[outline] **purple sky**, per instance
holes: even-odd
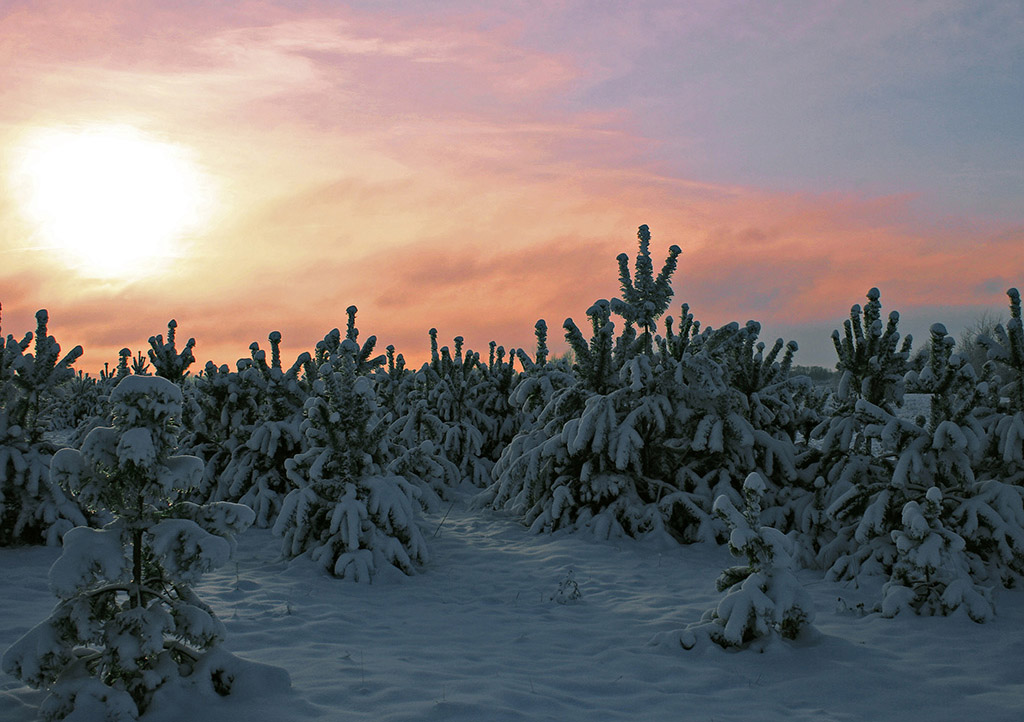
[[[196,336],[198,359],[231,363],[277,328],[293,356],[344,322],[344,308],[358,305],[360,330],[422,360],[430,327],[484,352],[488,341],[532,347],[534,320],[544,317],[556,338],[565,316],[581,320],[591,301],[617,293],[615,255],[635,252],[636,226],[650,224],[657,266],[673,242],[683,247],[672,312],[685,300],[705,325],[759,319],[769,344],[777,335],[800,341],[799,363],[834,364],[828,335],[873,285],[920,341],[933,321],[943,321],[954,334],[986,313],[1006,316],[1006,288],[1024,283],[1024,11],[1021,2],[623,3],[339,2],[132,2],[7,0],[0,10],[0,290],[4,334],[31,331],[34,310],[47,307],[59,342],[87,347],[80,367],[94,372],[123,346],[140,349],[175,316],[182,336]],[[181,152],[203,178],[204,212],[157,257],[156,267],[103,276],[56,249],[40,219],[26,212],[25,175],[9,172],[41,129],[129,128]],[[104,175],[83,182],[102,188]]]

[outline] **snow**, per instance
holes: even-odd
[[[148,469],[156,463],[157,457],[157,452],[149,429],[142,427],[135,427],[123,431],[117,446],[117,456],[122,466],[131,464]]]
[[[111,400],[115,402],[123,400],[129,396],[135,395],[147,397],[165,402],[181,404],[183,399],[181,391],[177,386],[158,376],[131,375],[121,380],[111,394]]]
[[[122,542],[121,528],[92,529],[81,525],[70,530],[63,537],[64,553],[54,562],[49,571],[50,586],[54,594],[63,598],[67,598],[86,588],[98,579],[118,579],[128,567],[128,562]]]
[[[1016,722],[1024,717],[1024,682],[1019,673],[1020,630],[1024,627],[1024,590],[994,590],[995,619],[978,625],[960,611],[948,617],[862,615],[857,605],[876,601],[876,590],[854,590],[807,571],[795,572],[815,603],[814,630],[793,643],[776,639],[761,654],[702,645],[691,651],[649,643],[657,635],[686,627],[722,599],[714,580],[735,560],[724,547],[623,539],[605,542],[583,534],[534,535],[501,513],[467,509],[463,498],[451,509],[426,516],[423,529],[432,560],[412,578],[394,570],[365,585],[334,579],[306,555],[287,562],[270,530],[253,528],[240,535],[234,561],[204,575],[195,592],[212,607],[227,628],[225,646],[201,663],[229,680],[235,694],[220,697],[206,673],[162,688],[143,722],[356,720],[395,722],[402,720],[560,720],[834,720],[899,719],[906,722],[958,719]],[[37,623],[56,600],[48,588],[47,571],[60,552],[59,548],[0,548],[4,614],[0,616],[0,649],[4,649]],[[45,695],[6,675],[0,677],[0,720],[30,722]],[[566,605],[566,579],[572,579],[579,594]]]
[[[227,539],[209,532],[190,519],[171,518],[160,521],[147,531],[152,535],[150,547],[154,556],[173,579],[180,579],[191,582],[211,569],[222,566],[228,562],[230,554],[230,543]]]

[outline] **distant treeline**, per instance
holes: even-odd
[[[795,375],[803,375],[809,377],[816,386],[834,385],[837,384],[840,378],[840,373],[836,370],[827,368],[820,366],[812,366],[794,365],[791,372]]]

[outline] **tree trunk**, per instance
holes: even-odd
[[[143,528],[136,528],[132,530],[133,576],[133,582],[131,606],[135,608],[143,605],[142,595],[143,575],[142,561],[143,553]],[[137,494],[137,513],[136,524],[141,523],[141,518],[144,505],[144,500],[141,494]]]
[[[142,606],[142,553],[143,533],[141,529],[137,529],[132,531],[133,557],[133,575],[132,596],[131,605],[133,608]]]

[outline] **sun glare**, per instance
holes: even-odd
[[[37,131],[26,139],[13,166],[12,180],[25,215],[39,232],[36,246],[53,252],[56,259],[90,277],[128,279],[153,274],[181,252],[184,237],[202,227],[210,207],[210,185],[184,148],[147,135],[129,126],[99,126],[72,130],[50,129]]]

